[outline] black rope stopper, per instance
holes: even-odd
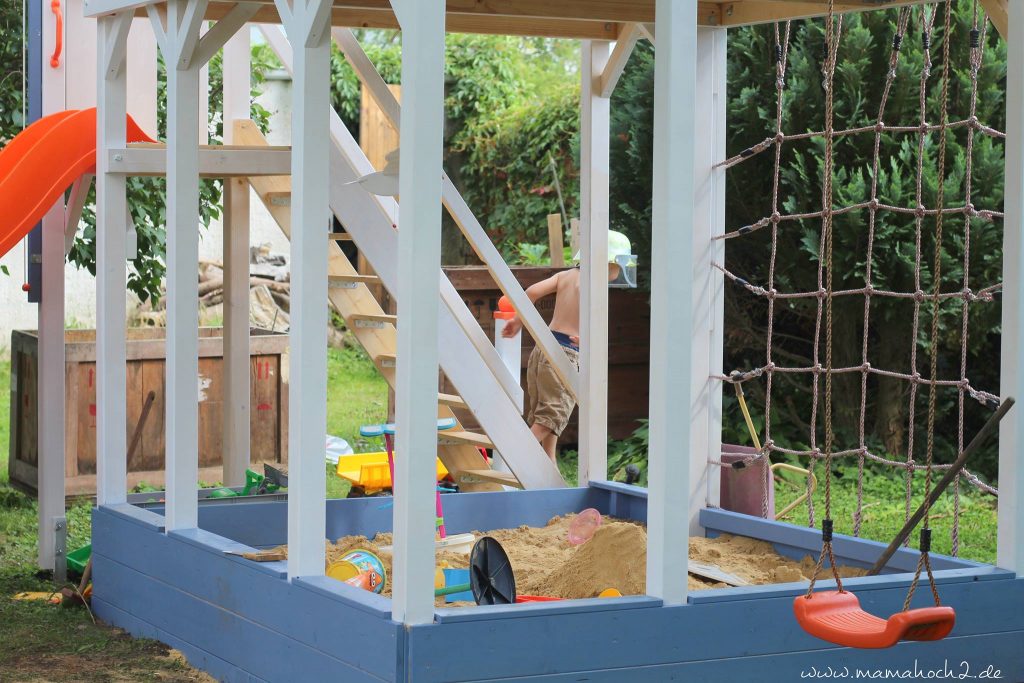
[[[824,543],[828,543],[832,542],[833,538],[833,520],[827,518],[822,520],[822,539]]]
[[[980,47],[980,37],[981,33],[979,29],[975,27],[970,32],[970,47],[976,49]]]
[[[896,33],[893,37],[892,46],[893,51],[900,51],[904,37],[902,33]]]
[[[928,553],[931,548],[931,528],[923,527],[920,531],[920,553]]]
[[[774,59],[776,63],[782,63],[783,52],[782,47],[777,41],[774,45]]]
[[[931,42],[931,36],[929,31],[925,30],[926,31],[922,31],[922,45],[925,51],[930,50]]]

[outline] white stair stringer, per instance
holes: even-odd
[[[497,354],[467,307],[444,274],[439,274],[444,305],[439,308],[439,360],[441,367],[513,473],[525,488],[554,488],[566,485],[554,463],[549,459],[523,419],[516,405],[494,377],[491,370],[481,357],[479,347],[473,344],[451,309],[458,307],[469,317],[492,353]],[[331,207],[388,290],[397,291],[397,231],[393,229],[390,219],[360,186],[344,184],[359,176],[336,145],[331,146]]]
[[[519,482],[526,488],[559,488],[567,486],[554,463],[549,459],[523,420],[517,405],[521,405],[522,389],[508,370],[476,320],[443,272],[439,272],[440,291],[443,304],[439,310],[439,363]],[[397,222],[398,206],[392,198],[372,196],[359,186],[346,184],[375,170],[332,107],[330,115],[331,150],[330,161],[330,207],[371,264],[386,288],[393,293],[397,291],[397,233],[393,228]],[[293,63],[291,47],[279,27],[263,25],[261,29],[269,44],[290,73]]]

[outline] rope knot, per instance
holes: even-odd
[[[865,361],[861,366],[861,371],[866,373],[871,371],[872,367],[870,363]],[[864,450],[863,448],[860,450]]]
[[[784,131],[779,130],[774,137],[774,142],[777,144],[783,144],[785,140],[785,136]]]
[[[768,362],[764,368],[764,372],[765,371],[769,373],[773,372],[775,370],[776,366],[774,362]]]
[[[827,296],[827,292],[824,288],[820,288],[816,291],[815,296],[819,301],[823,301]]]
[[[874,127],[874,130],[876,133],[880,133],[884,131],[885,127],[885,125],[883,121],[879,120],[880,121],[877,121]]]
[[[867,298],[873,296],[877,289],[871,283],[867,283],[864,288],[864,293]]]
[[[969,287],[965,287],[962,292],[962,296],[965,302],[971,302],[976,300],[977,298]]]
[[[774,300],[778,294],[778,290],[773,287],[767,290],[762,290],[765,292],[765,296],[770,300]]]
[[[923,218],[926,214],[926,208],[923,204],[919,204],[915,207],[914,214],[917,218]]]
[[[924,302],[926,297],[925,291],[918,290],[914,292],[914,297],[915,302],[920,303]]]
[[[813,374],[818,375],[822,374],[823,370],[823,366],[819,363],[815,363],[811,370]]]
[[[971,115],[967,120],[967,126],[976,130],[980,130],[981,126],[979,119],[976,115]]]
[[[928,134],[930,126],[926,121],[922,121],[919,126],[919,132],[923,134]]]
[[[769,219],[770,222],[777,225],[781,222],[782,216],[780,212],[776,211],[772,213]]]
[[[973,204],[974,203],[967,203],[964,207],[964,214],[969,217],[976,217],[978,214],[978,212]]]
[[[920,373],[916,371],[910,376],[910,381],[913,383],[918,384],[922,383],[922,377]]]

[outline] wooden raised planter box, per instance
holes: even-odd
[[[128,487],[144,482],[161,488],[164,482],[165,434],[165,330],[161,328],[130,328],[127,335],[127,434],[129,444],[150,390],[156,394],[137,449],[128,462]],[[96,347],[94,330],[67,330],[65,337],[65,484],[67,496],[94,495],[96,483]],[[285,463],[287,459],[287,336],[253,329],[250,344],[251,462]],[[39,417],[37,406],[37,379],[38,339],[36,331],[13,331],[11,343],[11,367],[9,475],[12,484],[34,494],[37,488],[38,438],[39,428],[46,428],[46,416]],[[199,478],[207,483],[222,480],[223,340],[221,327],[199,329]]]
[[[648,418],[650,316],[649,293],[626,289],[610,289],[609,294],[609,357],[608,426],[610,438],[625,439],[639,426],[637,420]],[[485,266],[456,266],[443,269],[490,340],[494,338],[494,311],[501,293]],[[564,269],[550,267],[514,266],[510,269],[524,289]],[[521,385],[526,387],[526,366],[535,343],[528,333],[523,334]],[[563,445],[575,443],[578,435],[577,408],[559,443]],[[551,321],[555,297],[547,297],[537,302],[537,307],[545,321]],[[477,422],[467,410],[457,410],[460,421],[469,428],[476,428]],[[447,380],[442,378],[443,392],[457,393]]]

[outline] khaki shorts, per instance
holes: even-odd
[[[526,417],[528,425],[540,424],[550,429],[556,436],[560,436],[568,423],[575,404],[572,394],[564,388],[555,370],[539,346],[535,347],[529,358],[527,372]],[[578,352],[565,346],[560,346],[574,366],[578,368],[579,364]]]

